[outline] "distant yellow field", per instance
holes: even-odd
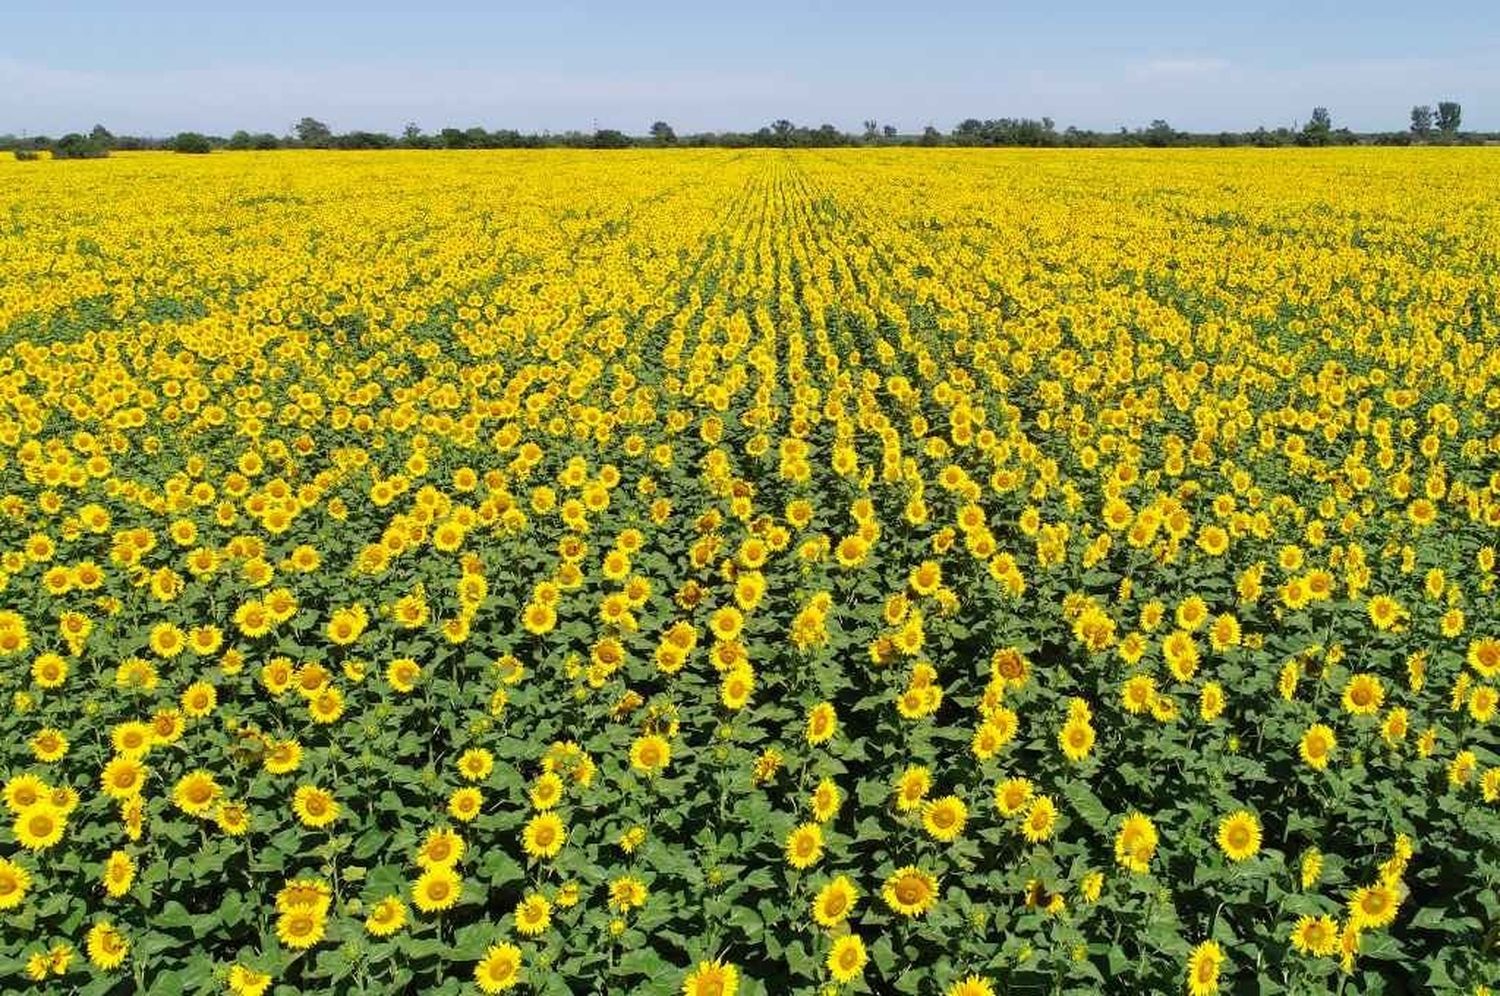
[[[762,994],[1429,991],[1478,993],[1500,980],[1500,596],[1500,159],[1494,149],[981,151],[941,150],[121,154],[98,161],[0,161],[0,772],[0,989],[57,992],[458,992]]]

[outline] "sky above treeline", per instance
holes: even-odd
[[[318,117],[337,131],[480,126],[554,132],[611,128],[639,135],[660,118],[680,132],[754,129],[778,118],[858,132],[868,118],[910,134],[930,124],[945,132],[965,117],[1052,117],[1058,125],[1110,131],[1165,119],[1178,129],[1203,132],[1301,125],[1317,105],[1329,107],[1335,124],[1359,131],[1405,130],[1412,105],[1459,100],[1465,129],[1500,131],[1500,19],[1492,3],[1398,4],[1268,0],[1231,9],[1215,3],[1007,2],[847,3],[771,0],[754,3],[671,2],[506,4],[258,3],[233,12],[207,4],[27,2],[0,2],[0,133],[53,134],[104,125],[118,134],[169,135],[186,129],[225,135],[239,128],[283,134],[302,116]]]

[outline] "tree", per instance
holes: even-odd
[[[332,142],[332,133],[328,126],[322,122],[310,117],[304,117],[293,127],[298,141],[304,146],[312,148],[327,148]]]
[[[617,149],[628,148],[631,144],[629,138],[621,132],[615,129],[598,129],[594,134],[590,143],[594,149]]]
[[[957,145],[1043,147],[1057,146],[1062,140],[1055,130],[1055,122],[1050,118],[1044,117],[1039,120],[1027,118],[1008,118],[980,120],[972,118],[960,122],[953,131],[954,141]]]
[[[54,159],[80,159],[103,158],[109,156],[109,148],[79,133],[67,133],[57,140],[52,149]]]
[[[942,141],[942,135],[933,125],[929,124],[924,127],[922,135],[919,141],[921,145],[930,147],[941,145]]]
[[[112,133],[101,124],[96,124],[91,131],[89,137],[91,141],[105,148],[111,148],[114,144],[114,137]]]
[[[1312,146],[1324,146],[1329,144],[1332,132],[1331,116],[1327,108],[1322,106],[1313,108],[1311,119],[1304,126],[1298,138],[1298,144]]]
[[[1413,134],[1424,139],[1429,136],[1433,128],[1433,109],[1428,105],[1419,105],[1412,108],[1410,116],[1411,122],[1410,129]]]
[[[402,141],[406,146],[414,148],[426,147],[427,142],[423,135],[421,127],[414,122],[409,122],[403,127]]]
[[[674,130],[667,122],[659,120],[653,123],[650,128],[650,135],[655,142],[660,145],[673,144],[678,140]]]
[[[171,140],[170,145],[172,151],[185,154],[206,154],[210,152],[212,147],[208,138],[200,133],[192,132],[183,132],[178,134]]]
[[[1437,128],[1446,135],[1452,135],[1458,131],[1461,121],[1461,105],[1453,101],[1440,101],[1437,106],[1436,121]]]
[[[873,142],[877,137],[879,129],[878,122],[873,119],[867,119],[863,122],[864,132],[864,140],[867,142]]]
[[[253,148],[253,139],[249,132],[242,129],[234,132],[230,137],[225,148],[235,151],[246,151]]]
[[[892,140],[896,138],[898,134],[897,128],[892,125],[888,124],[882,127],[882,131],[883,137],[888,140]]]
[[[1143,142],[1150,147],[1161,148],[1172,144],[1176,136],[1175,132],[1168,122],[1162,119],[1154,119],[1143,134]]]

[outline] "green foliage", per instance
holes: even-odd
[[[212,150],[212,144],[206,136],[195,132],[181,132],[174,137],[171,143],[171,150],[177,153],[186,154],[209,154]]]
[[[78,133],[67,133],[53,144],[52,153],[54,160],[107,158],[110,152],[108,145]]]

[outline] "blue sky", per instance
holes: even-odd
[[[0,133],[83,131],[97,121],[120,133],[228,132],[240,127],[282,133],[303,114],[318,117],[338,131],[360,128],[396,132],[409,120],[431,130],[450,124],[555,131],[612,127],[638,134],[661,117],[681,131],[754,128],[778,117],[857,130],[866,117],[913,132],[930,123],[945,131],[964,117],[1052,116],[1060,127],[1134,128],[1162,116],[1179,128],[1203,131],[1298,123],[1317,105],[1328,105],[1336,122],[1361,130],[1404,128],[1411,105],[1453,98],[1463,103],[1465,128],[1500,129],[1500,17],[1489,4],[1267,2],[1228,10],[1211,2],[1121,3],[886,2],[622,3],[245,4],[244,13],[207,9],[213,4],[0,2]]]

